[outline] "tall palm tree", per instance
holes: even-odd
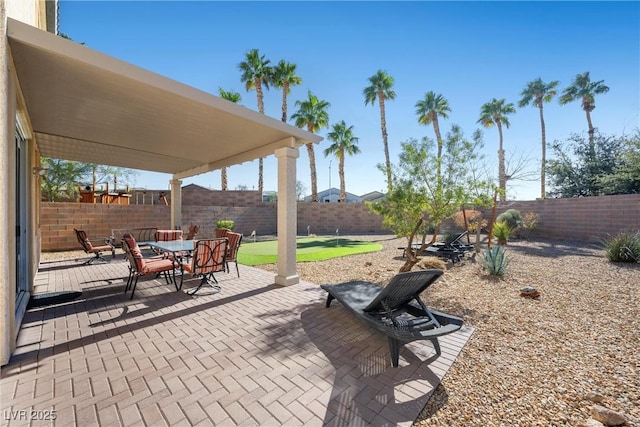
[[[500,201],[506,200],[506,186],[505,157],[503,147],[503,139],[502,126],[509,128],[510,124],[506,114],[512,114],[516,112],[514,105],[511,103],[506,104],[506,100],[493,98],[491,101],[482,105],[481,110],[480,118],[477,122],[488,128],[496,124],[499,134],[499,148],[498,152],[499,168],[499,175]]]
[[[258,111],[264,115],[263,92],[263,87],[268,90],[272,75],[272,70],[269,65],[271,60],[265,59],[265,56],[260,54],[258,49],[253,49],[245,54],[245,61],[241,62],[238,67],[242,73],[241,80],[244,84],[247,91],[254,89],[256,90]],[[258,191],[261,195],[263,191],[263,169],[264,159],[259,157],[259,168]]]
[[[384,149],[387,179],[388,189],[390,192],[392,188],[391,171],[391,166],[389,154],[388,139],[386,124],[385,109],[385,99],[394,100],[396,95],[392,88],[395,80],[383,70],[378,70],[377,73],[369,78],[370,85],[366,87],[363,92],[365,99],[365,105],[372,104],[378,99],[380,109],[381,125],[381,129]]]
[[[590,113],[595,109],[595,94],[603,94],[609,91],[609,87],[603,84],[604,80],[591,82],[589,72],[576,75],[571,85],[564,90],[559,100],[560,104],[564,105],[570,102],[581,100],[582,109],[586,112],[586,116],[588,124],[589,141],[591,154],[595,156],[594,137],[595,130],[592,124]]]
[[[326,101],[320,100],[308,90],[308,99],[303,101],[298,100],[295,104],[299,107],[297,112],[293,114],[291,118],[295,121],[295,125],[300,128],[306,127],[307,132],[317,133],[320,129],[328,126],[329,118],[327,109],[331,105]],[[317,179],[314,148],[311,142],[306,144],[310,165],[312,202],[318,202],[317,187]]]
[[[281,59],[273,69],[273,84],[278,88],[282,89],[282,116],[281,121],[286,122],[287,120],[287,96],[289,95],[291,86],[302,84],[302,79],[296,75],[296,65],[282,60]]]
[[[440,94],[437,94],[432,91],[428,91],[425,95],[424,99],[417,102],[415,106],[418,117],[418,122],[425,125],[433,124],[437,142],[437,158],[440,160],[442,156],[443,143],[440,131],[438,117],[446,119],[449,117],[447,113],[451,112],[447,99]],[[441,177],[441,165],[439,161],[437,167],[437,176]]]
[[[360,149],[357,145],[359,139],[353,135],[353,126],[347,126],[344,120],[343,120],[333,125],[332,131],[327,134],[328,139],[334,143],[324,150],[325,157],[333,153],[338,158],[339,162],[340,194],[340,201],[344,203],[346,200],[345,181],[344,168],[344,160],[345,154],[352,155],[360,153]]]
[[[220,97],[224,99],[234,103],[238,103],[241,101],[241,97],[240,93],[233,91],[226,91],[220,87],[218,90]],[[221,167],[221,190],[225,192],[228,188],[227,167]]]
[[[539,112],[541,128],[541,145],[542,149],[541,168],[541,198],[545,198],[546,191],[545,187],[546,177],[545,171],[546,167],[546,132],[543,111],[543,104],[550,102],[557,93],[555,89],[560,81],[552,81],[548,83],[543,82],[541,78],[536,79],[527,83],[527,87],[521,92],[521,98],[517,104],[520,108],[530,105],[538,108]]]

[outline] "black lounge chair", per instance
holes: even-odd
[[[427,255],[433,255],[449,259],[454,263],[462,260],[465,254],[471,251],[473,248],[473,244],[466,244],[462,242],[463,237],[468,236],[468,230],[448,238],[444,243],[437,243],[432,246],[427,247],[425,251]]]
[[[329,307],[334,298],[370,325],[388,337],[393,368],[398,366],[400,346],[416,340],[429,340],[433,344],[437,357],[442,353],[437,337],[458,331],[463,325],[463,319],[451,315],[427,308],[419,295],[443,274],[442,270],[433,269],[402,273],[395,275],[387,286],[383,287],[370,282],[354,281],[331,285],[321,285],[321,288],[328,292],[326,307]]]

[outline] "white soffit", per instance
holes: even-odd
[[[182,178],[269,155],[281,147],[320,142],[323,138],[205,92],[108,56],[71,41],[8,18],[7,30],[11,54],[41,156],[167,173]]]

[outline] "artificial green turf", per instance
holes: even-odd
[[[297,238],[296,262],[302,262],[319,261],[333,258],[362,253],[375,252],[382,249],[382,245],[378,243],[340,238],[322,237],[313,237],[309,238]],[[238,261],[240,264],[252,266],[277,262],[277,241],[271,241],[242,243],[238,252]]]

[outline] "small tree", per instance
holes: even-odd
[[[638,167],[640,163],[640,131],[630,137],[626,136],[622,137],[606,136],[596,132],[594,138],[594,145],[582,135],[574,134],[566,141],[555,141],[550,145],[554,155],[548,164],[548,175],[551,188],[550,195],[556,197],[571,197],[616,194],[626,194],[640,191],[640,175]]]
[[[42,166],[46,169],[46,173],[41,177],[41,191],[43,200],[52,202],[59,201],[77,201],[79,193],[78,184],[82,178],[92,171],[90,164],[72,161],[47,158],[43,157],[41,161]]]
[[[473,142],[464,138],[461,128],[454,124],[444,140],[444,153],[440,160],[437,155],[437,143],[425,137],[420,141],[414,139],[401,143],[402,150],[398,165],[393,167],[393,190],[388,193],[387,200],[367,204],[372,211],[383,216],[383,224],[393,230],[397,235],[407,237],[409,249],[416,234],[424,230],[428,226],[435,226],[436,233],[442,221],[452,218],[462,205],[475,199],[476,195],[481,192],[480,188],[489,185],[485,182],[477,181],[474,174],[475,168],[466,168],[478,160],[478,151],[482,144],[481,133],[475,132]],[[409,271],[418,260],[412,250],[407,250],[408,260],[399,271]],[[442,170],[442,176],[438,180],[438,169]],[[384,166],[380,166],[381,171],[385,170]]]

